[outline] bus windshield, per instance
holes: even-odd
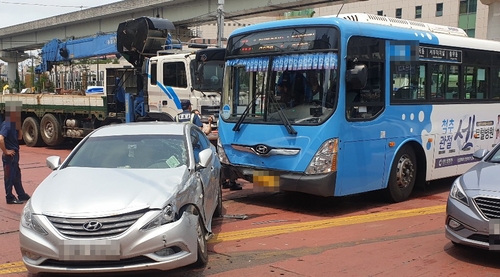
[[[338,51],[337,47],[338,31],[333,28],[310,28],[302,28],[284,29],[253,33],[232,38],[228,44],[224,90],[222,98],[223,103],[222,118],[227,121],[240,121],[243,115],[243,122],[279,124],[287,122],[293,125],[314,125],[321,124],[333,114],[337,102],[338,58]]]

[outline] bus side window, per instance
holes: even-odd
[[[492,88],[491,93],[492,99],[499,100],[500,100],[500,68],[496,67],[498,68],[493,68],[491,69],[493,73],[491,83],[492,81]]]
[[[366,69],[367,84],[359,90],[352,90],[346,89],[346,99],[345,106],[347,119],[354,119],[371,120],[381,114],[385,106],[384,96],[385,86],[385,41],[380,39],[361,37],[352,37],[348,43],[347,61],[351,61],[358,65],[364,65]],[[360,95],[355,97],[354,93]],[[348,65],[347,68],[353,68]]]
[[[361,117],[360,113],[359,112],[359,106],[356,105],[356,103],[359,103],[360,99],[360,91],[358,90],[350,90],[346,92],[346,113],[347,118],[351,119],[353,118],[357,118]]]

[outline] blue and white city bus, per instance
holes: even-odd
[[[399,202],[408,198],[415,185],[424,184],[428,181],[461,174],[475,162],[471,154],[479,148],[490,149],[500,140],[500,42],[469,38],[462,29],[365,14],[351,14],[338,16],[296,19],[268,22],[238,29],[228,38],[225,73],[220,116],[218,151],[226,170],[225,176],[244,177],[264,189],[301,192],[321,196],[341,196],[383,189],[391,201]]]

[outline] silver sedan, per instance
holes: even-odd
[[[75,273],[136,271],[141,270],[167,270],[191,264],[204,266],[208,261],[207,241],[210,237],[213,217],[222,214],[222,204],[220,180],[220,164],[213,146],[199,128],[189,123],[145,122],[105,126],[94,131],[79,143],[61,165],[59,157],[53,156],[47,158],[47,165],[54,170],[37,188],[24,208],[20,225],[20,243],[23,260],[29,272]]]
[[[478,150],[472,155],[481,161],[469,170],[454,181],[447,201],[445,231],[446,237],[451,240],[454,244],[461,244],[481,248],[493,250],[500,250],[500,143],[490,152],[483,150]]]

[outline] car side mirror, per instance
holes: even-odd
[[[60,165],[61,158],[58,156],[50,156],[46,158],[46,163],[47,167],[48,167],[53,170],[57,169]]]
[[[489,151],[485,149],[480,149],[476,151],[473,154],[473,158],[478,159],[476,160],[481,160],[486,156]]]
[[[209,166],[212,161],[213,155],[212,149],[208,148],[203,150],[199,153],[199,161],[198,166],[205,168]]]

